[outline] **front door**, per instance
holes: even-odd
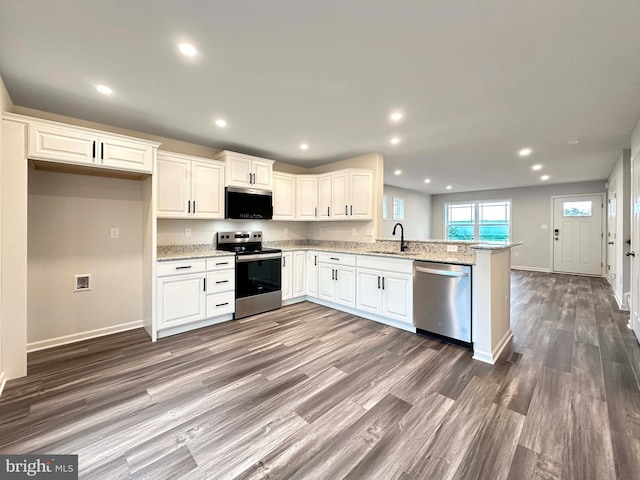
[[[640,320],[639,316],[640,288],[640,259],[638,255],[640,252],[638,246],[640,243],[640,153],[632,161],[632,185],[631,198],[632,202],[631,233],[631,245],[626,253],[631,259],[630,265],[631,269],[631,303],[630,308],[631,312],[630,325],[634,331],[639,341],[640,339]]]
[[[593,275],[602,275],[602,205],[603,199],[601,195],[585,195],[583,196],[560,197],[554,198],[553,253],[553,269],[557,272]]]

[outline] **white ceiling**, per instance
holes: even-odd
[[[605,179],[623,148],[629,148],[629,135],[640,112],[640,0],[482,0],[375,0],[207,0],[1,0],[0,5],[0,71],[14,104],[216,147],[240,151],[307,166],[377,151],[385,155],[385,183],[429,193],[443,193],[449,183],[453,192],[540,184],[539,175],[546,173],[554,183]],[[194,60],[180,55],[176,44],[187,39],[200,51]],[[99,82],[111,86],[115,93],[107,98],[94,90]],[[406,117],[396,126],[387,117],[394,110],[402,110]],[[516,151],[527,145],[535,150],[528,159],[519,158]],[[223,130],[212,123],[221,116],[229,125]],[[569,137],[583,137],[579,145],[568,145]],[[403,140],[395,147],[388,142],[396,134]],[[539,173],[530,171],[533,163],[545,165]],[[305,153],[297,147],[303,140],[311,146]],[[392,174],[397,167],[403,170],[401,177]]]

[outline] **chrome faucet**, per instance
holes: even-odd
[[[393,228],[392,235],[396,236],[396,230],[399,225],[401,232],[400,251],[403,252],[407,250],[408,246],[406,242],[404,240],[404,232],[403,225],[400,223],[396,223]]]

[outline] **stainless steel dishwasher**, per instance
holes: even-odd
[[[420,261],[414,261],[414,283],[413,300],[414,324],[417,329],[448,337],[466,343],[471,343],[471,267],[469,266]]]

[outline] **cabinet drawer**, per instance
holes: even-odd
[[[206,267],[207,271],[235,268],[235,256],[222,256],[220,257],[206,258]]]
[[[226,292],[207,295],[207,317],[209,318],[233,313],[235,310],[235,293],[233,292]]]
[[[348,254],[329,252],[319,252],[319,256],[318,261],[322,263],[329,263],[338,265],[355,266],[356,264],[356,256],[352,254]]]
[[[205,259],[192,259],[188,260],[162,261],[157,263],[157,277],[172,275],[204,272],[206,268],[206,263]]]
[[[235,291],[235,269],[228,269],[226,270],[222,270],[210,272],[207,272],[207,293],[210,294],[231,291]]]
[[[380,256],[360,255],[357,258],[357,264],[359,268],[365,268],[377,270],[382,270],[392,272],[412,274],[413,272],[413,259],[392,258]]]

